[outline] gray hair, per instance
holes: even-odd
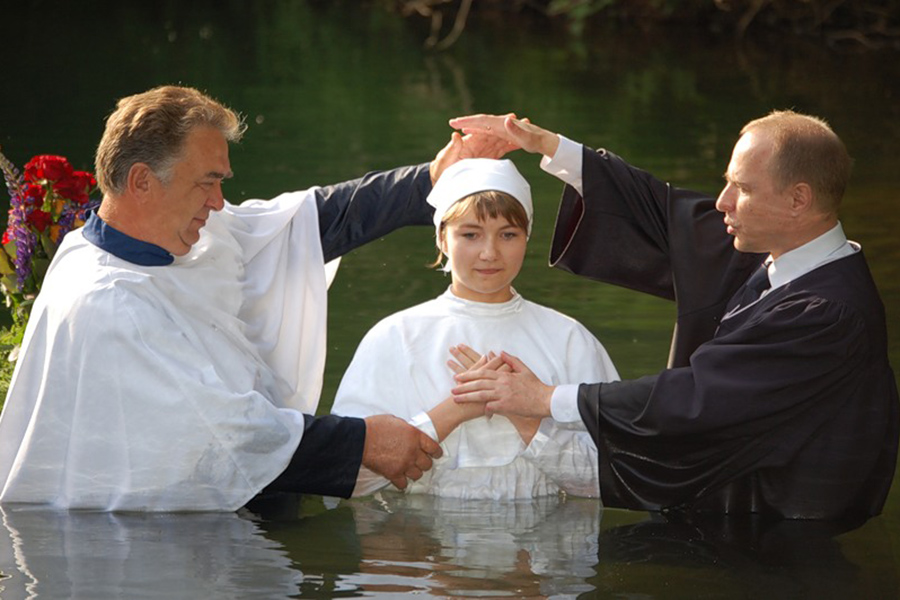
[[[195,127],[206,126],[216,128],[230,142],[239,141],[246,129],[246,125],[237,113],[195,89],[177,86],[163,86],[145,92],[120,99],[115,110],[107,119],[104,133],[96,152],[95,169],[99,186],[104,195],[121,195],[125,190],[128,174],[132,166],[137,163],[146,164],[165,185],[170,181],[173,167],[182,152],[185,139]]]

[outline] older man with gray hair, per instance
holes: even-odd
[[[429,468],[441,449],[430,438],[398,419],[384,415],[362,419],[314,416],[320,394],[325,356],[327,262],[400,226],[431,223],[431,210],[425,199],[441,170],[478,145],[456,135],[432,163],[369,174],[357,180],[233,205],[224,200],[223,182],[232,176],[227,143],[240,139],[245,127],[236,113],[196,90],[168,85],[119,100],[97,150],[96,169],[104,201],[83,228],[68,235],[54,259],[32,313],[0,423],[0,502],[41,504],[59,508],[113,510],[235,510],[265,489],[349,496],[362,466],[403,486]]]

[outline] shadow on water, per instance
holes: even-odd
[[[889,550],[884,556],[860,555],[840,537],[852,526],[820,522],[788,521],[768,522],[756,517],[735,517],[673,514],[668,516],[655,515],[642,522],[606,529],[600,534],[598,575],[590,580],[600,593],[628,592],[639,597],[662,598],[891,598],[900,585],[887,533],[880,524],[872,530],[870,540]]]
[[[513,111],[593,146],[604,146],[677,185],[716,192],[741,124],[774,108],[790,107],[827,118],[857,161],[841,219],[850,237],[862,243],[886,305],[891,362],[900,367],[900,213],[895,208],[900,179],[900,63],[895,52],[839,53],[790,37],[748,40],[742,47],[692,30],[623,32],[599,25],[574,41],[531,21],[502,26],[474,21],[450,52],[433,56],[420,50],[426,33],[415,23],[352,3],[167,1],[131,4],[96,0],[87,3],[17,2],[3,8],[8,34],[0,38],[7,89],[0,101],[0,146],[20,166],[35,153],[65,154],[79,168],[88,168],[113,99],[165,83],[182,83],[206,90],[245,114],[251,128],[230,156],[236,176],[225,188],[232,202],[348,179],[374,169],[428,160],[448,138],[447,119],[462,113]],[[896,597],[900,567],[900,492],[895,485],[883,515],[850,532],[818,524],[664,518],[623,511],[600,511],[592,501],[547,499],[524,505],[471,505],[395,495],[326,505],[319,499],[231,515],[136,515],[58,514],[6,510],[7,539],[0,544],[1,597],[159,597],[187,589],[180,597],[390,596],[400,590],[423,595],[592,596],[659,598]],[[545,267],[560,185],[541,173],[533,156],[512,156],[534,187],[537,221],[517,288],[525,297],[561,310],[584,322],[603,342],[626,378],[663,368],[674,317],[666,302],[578,279]],[[330,292],[329,355],[321,411],[327,411],[341,374],[364,332],[385,315],[440,294],[448,280],[423,266],[433,258],[432,230],[423,228],[397,232],[347,256]]]

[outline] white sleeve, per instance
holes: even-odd
[[[61,508],[145,511],[213,510],[235,511],[283,472],[301,439],[304,420],[299,412],[279,408],[249,385],[255,375],[252,358],[216,336],[201,338],[183,316],[163,309],[149,300],[152,288],[120,284],[95,293],[86,293],[60,318],[43,307],[29,321],[25,360],[20,359],[7,409],[25,409],[26,436],[14,457],[21,461],[4,487],[4,501],[47,502]],[[4,444],[13,444],[9,428],[2,428]],[[4,411],[3,425],[12,424]],[[208,352],[213,343],[219,353]],[[214,320],[220,331],[226,326]]]
[[[343,416],[365,417],[380,414],[391,414],[403,419],[437,441],[437,433],[430,418],[418,405],[418,396],[412,371],[413,361],[408,357],[402,344],[395,335],[396,331],[382,321],[371,329],[362,340],[340,383],[332,408],[332,413]],[[361,466],[353,493],[353,497],[369,495],[391,483],[387,479]]]
[[[332,414],[344,416],[366,417],[379,414],[391,414],[407,420],[420,411],[415,406],[410,384],[412,378],[411,363],[399,340],[394,329],[383,321],[374,326],[362,339],[340,382],[331,410]]]
[[[577,404],[577,396],[579,384],[564,384],[555,387],[551,399],[551,415],[554,420],[561,423],[576,422],[580,422],[581,419]]]
[[[599,498],[599,471],[597,450],[587,430],[561,427],[551,419],[545,419],[542,423],[523,455],[563,490],[570,494],[578,496]]]
[[[553,158],[544,156],[541,161],[540,166],[546,172],[558,178],[575,189],[583,197],[583,177],[582,173],[583,159],[583,146],[559,134],[560,143]]]
[[[352,497],[368,496],[391,484],[386,478],[374,472],[363,466],[361,466],[358,473],[356,483],[352,493]]]
[[[617,380],[618,374],[612,361],[602,344],[580,323],[576,323],[568,339],[565,360],[567,371],[563,380],[568,383],[557,386],[551,401],[552,419],[545,419],[523,454],[563,490],[575,496],[599,497],[599,473],[597,449],[580,416],[577,405],[578,384]]]
[[[280,403],[308,414],[316,414],[322,386],[326,352],[327,288],[337,266],[326,267],[323,262],[317,207],[314,194],[308,191],[283,194],[269,201],[249,200],[238,206],[228,204],[218,216],[227,224],[229,237],[223,237],[222,243],[237,242],[244,268],[241,275],[243,299],[238,317],[245,323],[244,333],[287,385],[288,390],[281,394]]]

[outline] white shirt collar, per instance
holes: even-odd
[[[467,318],[483,318],[494,319],[509,315],[517,314],[522,311],[524,300],[512,287],[512,298],[506,302],[491,303],[468,300],[455,295],[452,290],[450,285],[442,295],[437,298],[445,304],[445,309],[449,313],[463,316]]]
[[[777,259],[773,260],[771,256],[766,259],[772,289],[782,286],[802,276],[820,266],[852,254],[859,251],[860,247],[857,243],[848,241],[843,231],[841,224],[837,223],[834,227],[822,235],[803,245],[782,255]]]

